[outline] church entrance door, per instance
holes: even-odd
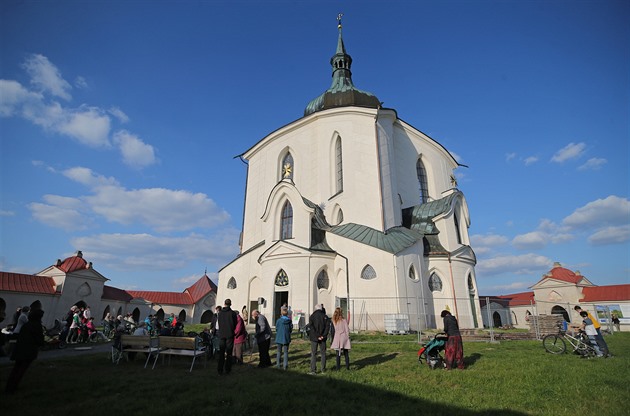
[[[281,316],[280,311],[281,307],[286,303],[288,306],[288,299],[289,291],[284,291],[282,292],[275,292],[273,310],[273,321],[270,325],[274,325],[277,320]]]

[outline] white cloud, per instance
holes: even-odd
[[[513,293],[517,293],[526,289],[532,285],[532,282],[513,282],[513,283],[502,285],[493,285],[485,288],[484,291],[489,292],[497,292],[501,293],[506,292]]]
[[[518,249],[539,249],[545,246],[549,240],[547,234],[541,231],[534,231],[531,232],[515,236],[511,243]]]
[[[582,142],[577,144],[572,142],[566,146],[555,153],[551,160],[553,162],[562,163],[568,160],[578,158],[583,154],[586,147],[586,144]]]
[[[537,162],[539,159],[539,158],[535,156],[532,156],[525,158],[524,161],[525,166],[528,166],[532,164]]]
[[[113,140],[120,150],[125,164],[137,168],[143,168],[157,162],[155,155],[154,149],[152,146],[145,143],[136,136],[124,130],[115,133]]]
[[[81,89],[85,89],[89,87],[88,86],[87,82],[84,77],[80,76],[77,76],[75,79],[74,84],[77,88]]]
[[[78,220],[80,213],[91,218],[99,216],[108,221],[125,225],[134,224],[141,224],[160,232],[191,230],[197,228],[212,228],[226,223],[230,217],[226,211],[217,206],[215,202],[204,194],[180,190],[172,190],[160,188],[150,188],[134,190],[128,190],[121,186],[115,178],[99,175],[84,167],[75,167],[61,172],[64,176],[89,188],[92,194],[73,198],[51,195],[45,195],[46,204],[31,204],[31,209],[36,219],[49,225],[67,229],[70,223]],[[71,207],[69,201],[74,201]]]
[[[582,165],[578,167],[578,170],[598,170],[604,165],[607,163],[607,160],[602,158],[592,158]]]
[[[507,237],[501,235],[493,234],[488,234],[482,235],[480,234],[470,235],[471,244],[475,247],[475,252],[478,246],[491,246],[489,247],[504,245],[509,241]]]
[[[13,211],[4,210],[0,210],[0,217],[4,217],[15,216],[15,212]]]
[[[605,226],[626,225],[630,222],[630,202],[628,199],[612,195],[602,199],[598,199],[588,203],[584,206],[577,209],[571,214],[563,219],[563,224],[574,229],[594,228],[595,229]]]
[[[607,227],[599,230],[590,236],[588,238],[589,243],[593,245],[602,245],[619,244],[624,243],[630,240],[630,225],[626,224],[621,226],[615,227]]]
[[[84,215],[84,206],[80,199],[65,197],[54,195],[45,195],[43,198],[46,203],[32,203],[27,206],[32,214],[34,219],[46,225],[68,231],[87,229],[92,223],[90,219]]]
[[[23,87],[19,82],[11,80],[6,80],[2,79],[0,82],[0,116],[9,117],[19,114],[21,115],[23,106],[27,103],[38,102],[42,101],[42,97],[39,93],[32,92]]]
[[[73,110],[68,109],[62,110],[60,118],[54,127],[56,131],[67,135],[76,139],[82,144],[93,147],[109,146],[110,118],[97,108],[83,106]]]
[[[122,124],[129,122],[129,118],[120,108],[116,107],[111,107],[108,111],[108,112],[119,120]]]
[[[506,162],[508,162],[513,159],[517,156],[517,154],[513,152],[505,154],[505,158]]]
[[[224,264],[231,260],[238,252],[238,230],[231,229],[210,237],[194,234],[182,237],[164,237],[147,234],[104,234],[73,238],[70,244],[83,251],[85,257],[92,259],[95,263],[102,262],[115,269],[124,271],[137,270],[172,270],[188,266],[191,261],[198,261],[210,264]],[[196,278],[202,277],[201,272]]]
[[[544,256],[530,253],[521,255],[502,255],[487,259],[483,259],[479,260],[476,269],[477,276],[503,274],[533,274],[540,273],[549,269],[553,263],[550,259]]]
[[[72,88],[68,82],[63,79],[57,67],[50,62],[45,56],[38,54],[28,56],[23,65],[24,69],[27,71],[31,78],[30,82],[37,89],[42,92],[48,92],[54,96],[59,97],[65,100],[70,100],[71,96],[69,92]]]

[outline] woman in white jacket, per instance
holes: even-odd
[[[337,351],[336,360],[336,370],[340,369],[341,354],[343,353],[345,360],[346,369],[349,370],[349,350],[351,349],[351,345],[349,335],[349,327],[347,322],[344,318],[341,308],[337,307],[334,312],[332,322],[334,329],[334,336],[331,344],[331,348]]]

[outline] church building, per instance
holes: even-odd
[[[440,312],[447,308],[457,317],[462,328],[474,328],[482,326],[475,274],[476,258],[469,241],[470,216],[464,195],[457,187],[454,171],[460,165],[442,145],[399,118],[395,109],[385,108],[374,94],[356,88],[351,77],[352,59],[345,49],[340,20],[336,52],[331,59],[332,81],[331,87],[308,103],[301,118],[270,133],[240,156],[247,165],[247,179],[239,256],[219,270],[218,303],[230,297],[234,309],[260,310],[274,324],[282,304],[288,304],[295,316],[308,318],[316,304],[323,304],[329,316],[338,305],[349,316],[351,329],[384,330],[393,318],[413,330],[441,326]]]

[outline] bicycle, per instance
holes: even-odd
[[[566,333],[566,331],[559,329],[558,334],[548,334],[543,339],[543,346],[548,353],[555,354],[564,354],[567,350],[567,341],[573,349],[573,353],[577,354],[584,358],[596,357],[596,350],[590,345],[590,341],[587,335],[581,329],[578,333],[576,337]]]

